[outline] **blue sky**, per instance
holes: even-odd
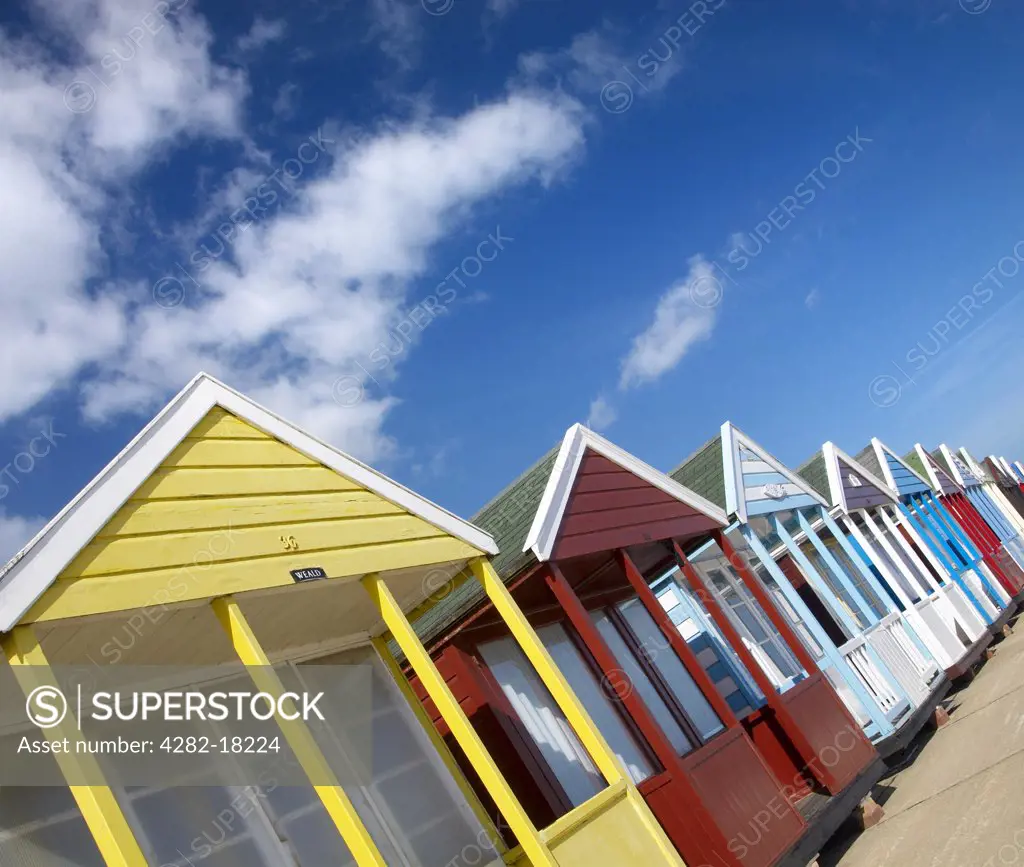
[[[0,281],[7,300],[0,415],[0,554],[11,553],[78,491],[200,368],[464,516],[472,513],[581,420],[658,467],[671,468],[730,419],[788,463],[796,464],[828,438],[852,453],[875,434],[902,453],[917,440],[1024,457],[1024,410],[1019,409],[1024,241],[1019,98],[1024,78],[1018,43],[1024,10],[1004,0],[814,3],[399,0],[226,4],[189,0],[41,0],[0,12],[0,88],[6,95],[0,142]]]

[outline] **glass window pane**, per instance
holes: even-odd
[[[889,613],[887,608],[874,589],[868,582],[856,564],[851,559],[835,537],[826,530],[820,534],[822,539],[849,579],[857,588],[871,610],[877,618],[882,619]]]
[[[899,542],[890,535],[887,530],[882,533],[890,542],[898,555],[902,555],[899,562],[895,562],[884,549],[876,537],[872,529],[861,516],[857,515],[854,520],[869,543],[870,549],[866,552],[870,557],[883,565],[895,578],[900,587],[912,602],[918,602],[923,595],[918,586],[927,586],[922,583],[923,579],[918,573],[904,553]],[[913,580],[908,579],[907,572],[913,576]]]
[[[0,786],[0,865],[41,867],[103,867],[104,862],[68,787],[20,787]]]
[[[605,641],[616,658],[618,664],[635,691],[646,706],[679,755],[684,755],[692,750],[693,745],[646,673],[643,668],[606,613],[599,611],[591,612],[591,617]]]
[[[684,709],[705,741],[725,728],[708,700],[694,681],[685,666],[665,640],[659,628],[638,598],[620,604],[619,608],[642,646],[647,650],[652,663]]]
[[[479,645],[478,651],[512,705],[524,726],[574,806],[580,805],[604,788],[603,779],[537,674],[512,637],[508,637]],[[602,728],[606,738],[609,732]]]
[[[803,675],[803,671],[775,628],[753,596],[736,574],[733,568],[719,547],[711,543],[692,558],[691,562],[704,579],[704,583],[711,591],[759,664],[778,689],[785,690]],[[743,557],[741,550],[737,545],[737,553]],[[748,564],[755,562],[747,559]]]
[[[613,750],[624,763],[632,779],[638,783],[652,775],[655,769],[645,755],[621,716],[616,704],[602,688],[601,683],[568,635],[564,627],[557,623],[540,628],[537,632],[544,644]]]
[[[485,838],[476,818],[383,662],[371,648],[359,648],[296,666],[295,670],[310,691],[324,691],[330,727],[313,728],[320,746],[388,863],[421,865],[446,864],[468,847],[479,853],[479,841]],[[301,828],[303,850],[310,864],[343,863],[348,851],[333,853],[327,815],[314,802],[312,812],[293,808],[282,815],[288,826]]]
[[[841,609],[838,613],[851,621],[858,630],[863,630],[868,625],[852,596],[839,579],[831,570],[827,562],[814,547],[810,541],[806,541],[799,546],[801,551],[817,572],[817,576],[837,599]],[[832,608],[832,603],[824,593],[818,593],[822,603]]]

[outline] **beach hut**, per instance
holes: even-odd
[[[999,490],[1004,501],[1012,510],[1015,519],[1024,520],[1024,496],[1014,475],[1007,468],[1000,459],[990,455],[981,462],[982,467],[994,481]]]
[[[554,867],[642,864],[683,867],[682,861],[636,788],[492,569],[488,557],[498,551],[490,535],[299,429],[208,376],[199,375],[5,567],[0,578],[0,793],[0,863],[7,865],[287,867],[429,867],[509,864]],[[514,637],[520,673],[549,689],[561,716],[560,743],[578,743],[591,787],[557,823],[536,824],[463,710],[410,625],[449,584],[475,581]],[[465,772],[431,722],[388,647],[392,639],[445,725]],[[152,737],[148,751],[121,759],[102,746]],[[162,722],[124,721],[138,710],[140,688],[150,711],[164,707]],[[105,696],[108,717],[114,682],[115,723],[81,712]],[[259,735],[238,728],[244,708],[263,724]],[[22,755],[21,741],[51,748]],[[201,713],[218,701],[230,716]],[[500,829],[487,810],[496,806]]]
[[[1012,541],[1014,547],[1019,547],[1021,543],[1019,534],[1024,532],[1024,519],[1005,495],[999,478],[993,474],[987,463],[977,461],[965,447],[961,447],[956,454],[979,483],[980,490],[976,489],[974,493],[977,498],[994,506],[996,513],[993,517],[1000,518],[1014,530],[1016,534]]]
[[[883,763],[753,569],[757,567],[742,535],[730,531],[723,509],[578,424],[567,431],[562,442],[481,510],[473,520],[493,534],[502,551],[494,567],[688,865],[762,865],[807,863],[868,792]],[[564,719],[541,684],[528,674],[508,628],[476,587],[451,592],[417,627],[457,696],[519,787],[530,814],[555,823],[601,782],[578,742],[564,736]],[[672,573],[680,604],[661,602],[650,587]],[[746,692],[740,701],[717,667],[724,659]],[[699,632],[714,633],[716,657],[709,643],[693,643]]]
[[[913,450],[904,456],[907,463],[931,482],[935,494],[947,508],[976,547],[1009,596],[1016,601],[1024,588],[1024,572],[1018,559],[1024,562],[1020,547],[1012,541],[1012,533],[1007,533],[1007,544],[989,524],[968,497],[963,486],[954,479],[953,474],[961,477],[955,467],[947,464],[940,450],[930,454],[921,444],[916,444]]]
[[[1004,457],[991,458],[997,461],[1002,469],[1007,485],[1005,492],[1020,513],[1024,507],[1024,470],[1018,462],[1012,462]],[[1011,489],[1015,492],[1011,497]],[[1015,499],[1019,493],[1019,498]]]
[[[946,507],[935,495],[930,482],[896,453],[877,438],[873,438],[867,447],[857,455],[858,460],[881,477],[900,495],[900,512],[938,563],[959,587],[969,603],[986,623],[991,634],[997,634],[1012,614],[1013,607],[1009,596],[996,579],[978,550]]]
[[[724,508],[757,559],[760,579],[797,624],[808,649],[884,757],[902,748],[929,717],[934,693],[943,691],[944,674],[901,617],[891,617],[887,602],[880,595],[874,575],[869,575],[854,544],[830,513],[831,504],[820,491],[728,421],[718,435],[682,463],[671,475]]]
[[[1018,567],[1024,570],[1024,542],[1016,524],[1008,514],[1013,512],[1012,508],[1004,507],[995,496],[998,492],[993,483],[985,481],[986,472],[943,443],[936,450],[930,453],[935,460],[963,490],[963,500],[958,502],[960,513],[967,517],[979,516],[990,532],[996,536],[1008,559]],[[1008,575],[1013,576],[1013,570],[1005,567],[1004,572]],[[973,506],[973,512],[966,507]]]
[[[931,713],[948,691],[950,680],[964,673],[988,644],[986,626],[974,613],[965,620],[947,597],[947,592],[960,593],[951,581],[945,586],[923,560],[921,541],[901,526],[904,522],[899,510],[899,495],[888,484],[832,442],[828,442],[796,471],[831,501],[833,519],[845,533],[854,555],[843,560],[849,570],[859,570],[872,591],[882,626],[902,619],[905,634],[947,673],[924,697],[918,685],[916,692],[919,714]],[[904,676],[912,695],[916,683]]]

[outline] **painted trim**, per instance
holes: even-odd
[[[946,444],[942,443],[937,447],[942,455],[948,471],[956,483],[966,490],[966,489],[977,486],[981,482],[977,478],[967,479],[960,470],[958,463],[961,459],[955,457],[953,452]]]
[[[427,694],[432,701],[488,793],[505,819],[532,867],[559,867],[551,850],[517,798],[464,711],[384,581],[378,574],[369,574],[362,579],[363,586]]]
[[[735,515],[741,523],[746,523],[748,519],[745,491],[741,489],[743,478],[740,449],[744,448],[758,454],[761,460],[817,503],[828,508],[830,504],[805,480],[778,460],[759,444],[746,435],[730,422],[726,421],[721,428],[721,435],[726,493],[726,511],[731,515]],[[781,501],[778,508],[785,508],[785,502]]]
[[[387,669],[411,711],[462,795],[469,809],[488,837],[496,852],[503,854],[508,848],[450,750],[419,699],[388,646],[388,640],[378,635],[371,642],[379,657]]]
[[[798,521],[805,531],[808,539],[827,567],[850,596],[867,626],[863,631],[865,632],[873,626],[880,622],[880,618],[873,611],[860,590],[841,566],[830,549],[825,544],[802,513],[798,513]]]
[[[1021,482],[1022,478],[1020,474],[1008,460],[1004,457],[998,457],[997,459],[1011,480],[1018,484]]]
[[[939,471],[943,473],[960,493],[963,491],[963,487],[950,473],[943,469],[927,450],[920,443],[916,443],[914,447],[915,451],[927,470],[929,477],[932,481],[932,487],[934,492],[939,495],[943,496],[947,493],[943,490],[941,480],[938,475]]]
[[[482,552],[496,555],[498,550],[492,536],[351,457],[313,437],[203,372],[199,374],[167,404],[105,468],[70,501],[0,572],[0,632],[9,631],[79,553],[192,430],[213,408],[218,406],[295,449]]]
[[[943,569],[977,612],[987,628],[995,620],[989,614],[962,577],[962,571],[971,568],[967,566],[959,567],[953,558],[953,553],[946,545],[943,536],[926,511],[917,504],[920,512],[912,511],[902,503],[897,507],[907,520],[915,524],[920,537],[931,550],[932,554],[942,562]]]
[[[584,454],[589,449],[672,497],[725,526],[728,522],[725,512],[713,503],[632,455],[578,422],[567,430],[532,524],[524,542],[523,551],[532,551],[540,563],[550,559]]]
[[[338,781],[305,722],[300,718],[291,719],[280,715],[276,721],[284,737],[324,807],[359,867],[387,867],[386,863],[351,801]],[[279,700],[285,692],[285,688],[237,603],[232,597],[222,597],[212,601],[211,606],[217,618],[256,687]]]
[[[821,649],[824,660],[816,662],[817,667],[824,672],[827,663],[831,664],[840,678],[844,681],[859,703],[870,723],[862,726],[866,731],[872,724],[876,731],[875,739],[881,739],[893,733],[894,727],[828,635],[778,565],[772,558],[755,532],[748,526],[742,526],[739,531],[761,563],[771,575],[781,592]]]
[[[725,421],[720,428],[720,438],[723,461],[723,477],[726,499],[726,513],[731,516],[736,515],[741,522],[746,522],[747,516],[745,505],[745,498],[739,496],[739,492],[742,485],[742,473],[738,472],[740,465],[740,455],[739,444],[734,434],[735,429],[731,422]]]
[[[903,458],[877,438],[872,437],[870,444],[874,450],[886,479],[887,485],[890,489],[898,491],[899,488],[886,457],[887,455],[891,456],[923,484],[931,488],[932,483],[904,461]]]
[[[112,790],[109,786],[72,784],[72,780],[86,777],[102,779],[102,770],[95,757],[72,748],[70,752],[54,752],[54,758],[69,785],[70,791],[107,867],[145,867],[148,863]],[[56,681],[33,627],[21,625],[0,640],[16,680],[27,696],[33,689],[44,684],[54,686]],[[66,739],[72,743],[80,742],[81,735],[71,717],[67,717],[45,733],[50,744]]]
[[[809,582],[832,616],[838,622],[850,633],[850,638],[854,639],[862,635],[862,631],[820,573],[809,560],[778,517],[774,517],[774,530],[782,541],[791,557],[795,560],[799,568],[803,571],[805,579]]]
[[[822,452],[826,463],[826,467],[833,496],[833,506],[842,506],[844,511],[850,511],[845,494],[845,488],[839,470],[839,460],[844,461],[868,482],[879,489],[882,493],[887,495],[894,503],[899,501],[899,495],[892,485],[876,476],[861,463],[830,441],[822,445]]]
[[[979,462],[974,458],[966,448],[962,446],[958,451],[961,459],[965,461],[968,467],[981,483],[989,481],[995,481],[987,469]]]
[[[613,784],[629,779],[623,764],[611,748],[572,689],[566,677],[558,667],[497,573],[490,561],[479,557],[470,564],[474,575],[483,588],[494,608],[535,670],[584,747],[607,782]]]

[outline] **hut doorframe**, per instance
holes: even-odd
[[[755,531],[748,524],[740,525],[740,532],[763,566],[773,578],[788,602],[799,616],[821,649],[824,657],[833,667],[853,693],[871,722],[866,728],[869,736],[887,737],[895,730],[893,724],[875,701],[857,675],[800,596],[789,580],[767,550]],[[760,586],[760,582],[753,576],[751,583]],[[822,667],[816,663],[815,668]]]
[[[312,733],[299,715],[293,713],[293,720],[281,715],[276,720],[283,736],[291,748],[310,783],[359,867],[387,867],[386,862],[320,749]],[[279,700],[285,692],[285,688],[234,597],[228,596],[211,600],[211,607],[256,687]]]
[[[55,751],[54,756],[101,855],[109,867],[147,867],[147,860],[110,785],[78,785],[70,783],[74,779],[84,778],[104,780],[101,767],[93,756],[75,750],[67,753]],[[0,640],[16,679],[27,698],[33,689],[43,685],[56,686],[56,679],[32,624],[18,625]],[[47,730],[47,739],[51,742],[67,739],[72,742],[79,741],[80,735],[72,721],[66,718],[62,722]]]
[[[992,625],[993,619],[982,605],[961,575],[962,567],[958,567],[952,559],[952,553],[939,541],[942,537],[932,525],[930,519],[923,511],[919,513],[910,509],[907,503],[901,502],[898,507],[907,522],[912,524],[934,559],[938,561],[942,569],[957,586],[979,615],[986,626]]]
[[[933,497],[930,491],[917,495],[921,507],[932,516],[949,541],[955,544],[960,559],[967,558],[967,569],[974,571],[978,577],[989,601],[997,611],[1005,609],[1009,599],[990,579],[989,572],[978,549],[964,533],[962,529],[946,508]]]
[[[767,704],[804,762],[806,773],[827,791],[834,795],[839,789],[837,781],[828,769],[820,767],[814,747],[796,722],[774,686],[743,641],[739,633],[682,549],[677,541],[673,540],[672,546],[679,568],[743,663],[747,667],[765,698]],[[759,604],[773,622],[780,634],[809,676],[819,671],[814,661],[764,593],[757,583],[745,562],[736,553],[732,545],[721,531],[713,531],[712,536]]]

